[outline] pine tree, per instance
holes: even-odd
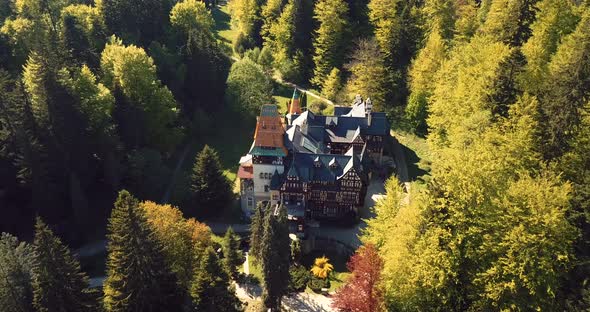
[[[334,67],[329,74],[323,84],[322,95],[331,100],[335,100],[342,87],[341,76],[340,70]]]
[[[104,283],[104,307],[107,312],[122,311],[138,311],[182,310],[183,292],[178,288],[176,278],[167,264],[164,257],[162,247],[149,226],[144,209],[140,208],[138,201],[129,192],[122,190],[119,194],[114,206],[108,225],[108,240],[107,277]]]
[[[256,207],[253,215],[251,219],[250,230],[250,247],[249,254],[252,258],[255,263],[262,260],[260,253],[261,251],[261,243],[263,238],[264,230],[264,223],[267,207],[262,204],[264,203],[259,202]]]
[[[313,60],[315,64],[314,75],[312,83],[325,89],[327,83],[326,79],[333,69],[341,66],[344,60],[344,55],[347,45],[346,38],[347,40],[348,23],[347,19],[348,11],[348,6],[346,2],[342,0],[321,0],[316,3],[314,10],[314,18],[319,22],[319,27],[316,31],[314,41],[314,55]]]
[[[232,192],[230,183],[223,173],[218,155],[216,151],[206,144],[202,151],[197,155],[193,169],[193,173],[191,179],[191,190],[194,198],[195,208],[191,214],[203,216],[212,216],[221,212],[226,208],[232,197]]]
[[[200,262],[199,266],[195,269],[191,289],[191,295],[196,311],[213,312],[229,312],[241,310],[241,303],[234,293],[234,289],[230,285],[229,277],[222,267],[218,258],[213,249],[209,246],[206,250]]]
[[[34,295],[33,304],[36,310],[41,312],[66,311],[93,311],[97,309],[97,293],[88,288],[89,280],[86,274],[81,271],[80,265],[69,250],[53,232],[38,217],[35,228],[33,271],[33,291]]]
[[[33,311],[32,300],[33,302],[33,291],[31,283],[33,260],[33,253],[32,246],[24,242],[19,242],[17,238],[7,233],[2,233],[0,240],[0,306],[7,312],[24,312]]]
[[[265,216],[264,223],[264,231],[262,240],[260,244],[260,255],[264,280],[264,284],[263,299],[265,306],[273,311],[279,311],[281,304],[281,297],[286,294],[288,287],[289,271],[290,263],[290,243],[289,232],[287,222],[287,215],[285,207],[281,205],[269,209]]]
[[[237,278],[238,272],[237,267],[242,264],[242,259],[241,254],[239,250],[239,245],[240,239],[230,226],[227,230],[224,236],[222,244],[223,255],[224,257],[222,260],[223,266],[229,277],[233,279]]]

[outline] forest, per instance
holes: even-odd
[[[298,84],[340,105],[348,105],[357,93],[372,99],[375,110],[386,112],[394,128],[421,139],[430,156],[424,176],[403,187],[395,176],[386,181],[386,196],[377,203],[361,238],[363,245],[350,261],[352,277],[333,301],[340,311],[531,311],[584,311],[590,308],[590,1],[585,0],[229,0],[227,4],[209,0],[0,0],[0,232],[4,232],[1,247],[0,305],[15,307],[8,311],[61,311],[58,307],[71,306],[73,311],[153,311],[172,306],[208,311],[239,311],[230,283],[236,272],[215,255],[209,233],[202,221],[232,207],[232,167],[225,164],[238,161],[237,148],[209,148],[225,140],[249,144],[252,125],[262,103],[282,104],[281,81]],[[87,287],[88,279],[67,246],[76,247],[99,237],[107,237],[109,252],[103,297]],[[190,167],[172,191],[167,184],[188,149]],[[288,252],[279,246],[269,247],[258,257],[289,264]],[[283,216],[265,218],[268,240],[275,234],[284,236]],[[266,307],[276,308],[287,289],[268,290]],[[267,262],[268,284],[280,283],[289,265],[274,276]],[[148,237],[145,247],[125,241],[124,237]],[[329,105],[316,99],[307,108],[321,112]],[[169,202],[179,208],[159,204],[164,193],[172,193]],[[224,12],[229,13],[228,29],[219,29]],[[124,296],[140,289],[142,295],[130,301]],[[72,285],[66,293],[51,285]],[[14,301],[14,290],[22,292],[20,304]],[[154,287],[141,287],[149,280],[158,281]],[[202,300],[211,296],[223,299],[219,302]],[[59,268],[48,273],[46,267]]]

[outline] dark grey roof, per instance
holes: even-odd
[[[360,169],[360,161],[356,155],[315,154],[299,153],[294,153],[288,174],[288,176],[295,176],[306,182],[311,181],[327,181],[332,182],[338,179],[352,168]]]
[[[352,108],[348,106],[334,106],[334,115],[336,115],[336,116],[348,114],[351,110]]]
[[[273,190],[278,190],[280,187],[282,183],[283,177],[279,174],[277,170],[276,169],[271,179],[270,185],[270,189]]]

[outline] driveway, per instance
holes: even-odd
[[[365,220],[375,216],[372,208],[377,200],[385,196],[384,181],[374,175],[367,188],[367,192],[364,205],[359,212],[361,219],[359,223],[351,227],[346,227],[323,224],[317,229],[317,235],[327,238],[331,238],[339,241],[355,249],[359,247],[361,244],[359,237],[362,231],[367,225]]]

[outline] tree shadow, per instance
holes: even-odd
[[[227,39],[220,36],[219,32],[232,29],[231,28],[231,24],[230,23],[231,19],[230,15],[225,12],[222,11],[219,7],[215,7],[212,11],[212,16],[215,22],[214,28],[216,35],[217,39],[218,39],[225,42],[230,43]]]
[[[305,312],[326,312],[330,311],[322,306],[322,305],[314,301],[308,296],[295,295],[297,296],[291,296],[283,298],[283,305],[287,307],[292,311]]]
[[[429,176],[429,172],[420,167],[421,158],[417,155],[415,151],[402,144],[398,142],[402,149],[404,153],[407,167],[408,175],[409,182],[418,181],[426,182],[427,178],[425,177]]]

